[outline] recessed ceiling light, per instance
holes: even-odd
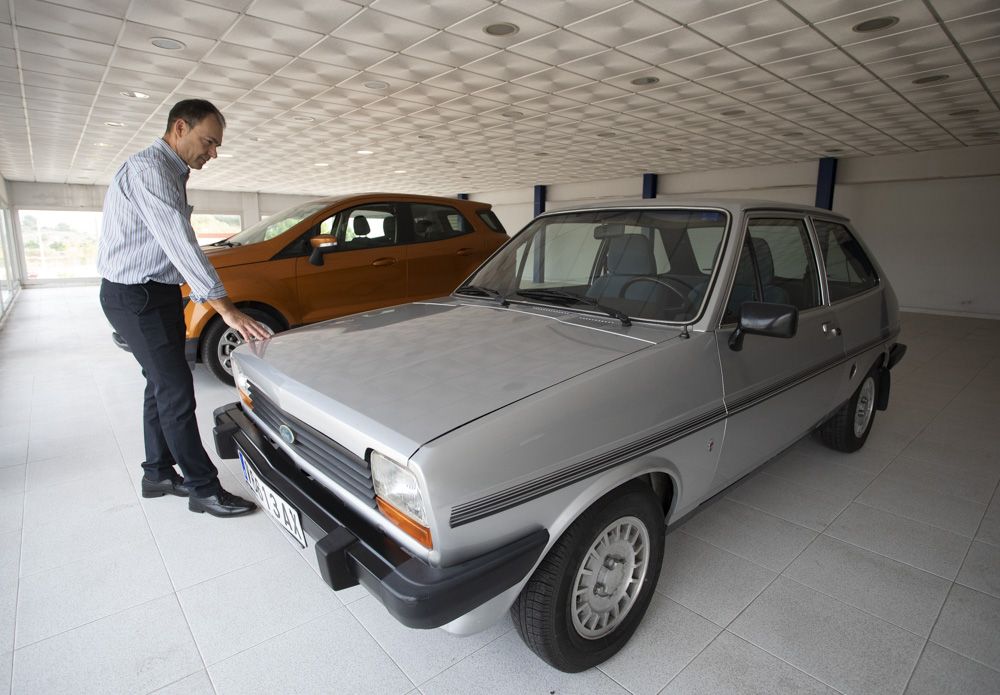
[[[638,77],[631,80],[631,84],[638,86],[646,86],[658,83],[659,82],[659,78],[652,76],[646,76],[642,77]]]
[[[916,85],[921,85],[937,83],[948,79],[950,75],[941,73],[943,74],[938,74],[921,77],[913,80],[912,83]]]
[[[362,155],[369,155],[373,154],[373,151],[369,150],[362,149],[357,151],[357,154]]]
[[[110,143],[102,142],[98,142],[94,144],[98,147],[102,147],[102,148],[111,146],[108,144]]]
[[[501,37],[502,36],[510,36],[516,34],[519,30],[518,25],[507,22],[501,22],[488,25],[483,27],[483,31],[489,35]]]
[[[330,163],[322,162],[317,162],[313,164],[315,165],[313,166],[320,167],[328,167]]]
[[[248,139],[254,142],[266,142],[266,138],[259,136],[252,136]]]
[[[108,121],[103,123],[105,124],[104,125],[111,127],[123,127],[126,125],[122,122],[118,122]]]
[[[428,134],[419,134],[415,136],[419,139],[428,140],[433,139],[433,136]]]
[[[730,116],[728,117],[743,115],[747,112],[743,109],[737,109],[731,109],[721,112],[720,115],[725,116]]]
[[[296,115],[291,117],[291,120],[299,122],[314,122],[315,118],[310,116],[302,115]]]
[[[845,151],[843,148],[828,148],[825,150],[827,153],[836,154],[841,153]]]
[[[786,131],[779,134],[784,137],[798,137],[804,134],[800,131]]]
[[[597,137],[606,138],[612,138],[618,135],[613,131],[602,131],[595,134]]]
[[[383,90],[388,89],[390,85],[386,82],[381,80],[371,80],[363,83],[363,87],[373,90]]]
[[[980,131],[973,133],[973,136],[983,138],[994,138],[1000,136],[1000,132],[996,131]]]
[[[542,151],[538,152],[534,152],[535,156],[544,157],[544,156],[548,156],[549,153]]]
[[[875,18],[858,23],[852,27],[852,31],[859,33],[867,33],[882,30],[893,26],[899,22],[899,18],[894,16],[882,16],[884,17]]]
[[[682,152],[683,150],[682,148],[676,147],[664,147],[659,149],[662,151],[669,152]]]
[[[399,174],[404,174],[408,172],[405,170],[396,170],[392,173]]]
[[[225,153],[216,154],[218,158],[232,158],[233,156],[232,154],[226,153]]]
[[[126,97],[138,99],[146,99],[151,98],[149,94],[143,92],[130,90],[125,90],[120,92],[121,95]]]
[[[948,113],[949,116],[957,117],[973,115],[980,113],[980,109],[972,108],[964,109],[951,112]]]
[[[151,39],[151,44],[161,49],[172,50],[177,50],[185,48],[187,46],[182,42],[171,38],[163,37],[155,37]]]
[[[519,111],[513,110],[509,110],[501,113],[501,115],[507,118],[519,118],[524,116],[524,113]]]

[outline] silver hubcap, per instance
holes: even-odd
[[[228,328],[221,336],[217,348],[217,355],[219,363],[228,374],[232,375],[231,353],[237,347],[245,342],[234,328]]]
[[[589,549],[577,572],[570,601],[574,628],[580,636],[586,639],[599,639],[615,630],[633,606],[643,584],[648,568],[650,541],[645,525],[637,518],[629,516],[618,519],[603,530]]]
[[[867,376],[861,386],[858,397],[856,410],[854,417],[854,436],[858,438],[862,437],[867,429],[874,411],[875,391],[875,384],[872,376]]]

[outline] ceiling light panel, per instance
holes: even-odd
[[[950,41],[940,26],[934,25],[863,42],[845,45],[844,50],[861,63],[875,62],[932,50],[950,45]]]
[[[113,45],[121,26],[122,20],[68,7],[59,7],[37,0],[13,0],[18,26],[40,30],[51,30],[57,25],[60,33],[69,36],[85,36],[90,40]]]
[[[125,28],[118,42],[119,46],[130,49],[154,52],[162,50],[152,46],[152,40],[157,37],[166,37],[182,42],[184,47],[175,51],[171,51],[170,55],[191,60],[200,60],[217,42],[208,38],[177,32],[165,32],[163,28],[154,27],[130,21],[125,23]]]
[[[562,64],[599,53],[606,50],[605,46],[567,31],[559,29],[520,43],[510,48],[512,52],[554,65]]]
[[[73,77],[90,80],[99,80],[104,76],[105,66],[49,56],[25,51],[20,51],[20,57],[21,69],[30,70],[43,73]]]
[[[300,58],[296,58],[279,69],[276,74],[280,76],[327,86],[333,86],[357,74],[357,70]]]
[[[221,41],[204,58],[204,62],[254,72],[268,74],[278,70],[286,65],[293,59],[288,55],[237,44],[226,41]]]
[[[232,43],[291,56],[297,55],[313,46],[323,39],[323,34],[249,16],[242,16],[226,35],[226,40]]]
[[[501,5],[494,5],[487,9],[474,14],[448,28],[449,32],[501,48],[506,48],[530,40],[553,30],[557,26]],[[483,30],[486,26],[505,23],[517,26],[517,32],[502,36],[488,34]]]
[[[203,82],[209,82],[216,81],[226,85],[250,89],[267,79],[268,75],[264,73],[254,72],[226,66],[218,66],[202,63],[189,75],[190,79]]]
[[[25,28],[18,28],[18,41],[20,46],[24,48],[30,47],[33,51],[42,54],[66,59],[105,65],[114,49],[112,45],[101,43]]]
[[[248,8],[247,15],[298,28],[328,33],[339,27],[362,10],[358,5],[340,0],[297,0],[291,3],[281,2],[255,2]]]
[[[936,25],[935,19],[922,2],[894,2],[881,6],[875,6],[867,10],[817,23],[816,28],[834,42],[845,45],[877,39]],[[855,32],[855,26],[870,20],[882,19],[887,17],[895,17],[898,21],[884,29],[871,32]]]
[[[730,49],[750,61],[759,64],[769,63],[792,58],[831,49],[834,45],[809,26],[796,29],[733,45]]]
[[[489,76],[499,80],[512,81],[547,69],[551,67],[546,63],[507,51],[496,51],[495,53],[462,66],[463,68],[472,72]]]
[[[765,69],[785,79],[794,79],[853,67],[857,65],[856,61],[838,49],[830,49],[790,59],[783,60],[763,65]]]
[[[802,21],[776,0],[765,1],[723,15],[693,23],[689,26],[699,33],[721,44],[725,45],[745,42],[803,27]]]
[[[1000,36],[1000,8],[990,12],[959,20],[948,22],[947,27],[949,31],[958,41],[967,42],[993,38]]]
[[[706,38],[688,29],[682,27],[657,35],[617,47],[620,51],[651,64],[660,65],[702,54],[717,49],[718,45]]]
[[[707,53],[682,60],[661,65],[664,69],[692,80],[711,76],[751,67],[751,63],[727,50],[719,49]]]
[[[180,78],[185,76],[193,70],[198,64],[197,62],[171,56],[155,55],[149,52],[118,47],[111,62],[112,67],[163,76]]]
[[[452,66],[401,54],[397,54],[378,63],[370,68],[371,72],[380,75],[384,75],[404,80],[411,83],[420,82],[435,77],[451,70]]]

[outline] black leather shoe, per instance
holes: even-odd
[[[224,490],[220,490],[217,494],[203,497],[190,496],[188,505],[190,511],[201,513],[205,512],[218,517],[229,517],[247,514],[255,510],[256,506],[254,503],[232,494]]]
[[[183,483],[183,479],[179,476],[175,475],[170,478],[160,481],[152,481],[143,477],[141,483],[141,493],[143,498],[150,498],[161,497],[168,494],[187,498],[190,494],[190,489]]]

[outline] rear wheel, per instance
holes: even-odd
[[[861,448],[869,436],[875,417],[877,389],[877,371],[873,368],[864,378],[852,397],[845,403],[825,422],[819,427],[819,435],[824,444],[833,449],[844,452],[854,452]]]
[[[245,342],[236,330],[227,325],[220,316],[216,316],[205,330],[201,345],[201,359],[219,380],[230,385],[234,385],[231,362],[231,354],[234,349]],[[271,315],[261,310],[250,308],[240,309],[249,316],[262,323],[275,332],[282,330],[283,326]]]
[[[615,490],[599,500],[571,525],[542,561],[511,608],[511,615],[520,636],[537,655],[557,669],[568,672],[579,672],[605,661],[625,645],[640,622],[649,604],[661,569],[664,543],[664,517],[657,497],[648,486],[635,481]]]

